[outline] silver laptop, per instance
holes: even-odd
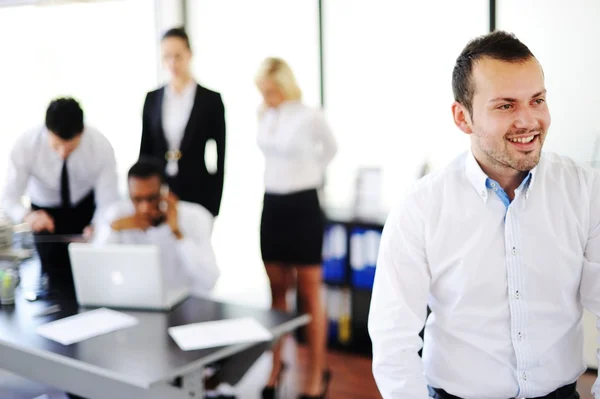
[[[74,280],[78,303],[83,306],[91,306],[121,308],[157,310],[169,310],[189,295],[188,287],[184,285],[176,287],[167,287],[165,273],[161,266],[158,247],[151,245],[99,245],[83,243],[71,243],[68,248]]]

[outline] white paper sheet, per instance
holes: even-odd
[[[136,325],[138,322],[135,317],[116,311],[104,308],[100,308],[45,324],[37,328],[37,333],[51,340],[55,341],[64,345],[68,345],[111,332]]]
[[[191,324],[169,328],[168,332],[180,348],[185,351],[202,349],[222,346],[243,343],[269,341],[274,337],[269,331],[253,318],[239,318],[237,319],[231,319]]]

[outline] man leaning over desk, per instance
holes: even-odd
[[[119,198],[117,183],[116,163],[113,149],[108,139],[97,130],[84,124],[84,113],[77,101],[71,98],[60,98],[51,102],[46,111],[45,126],[37,127],[18,137],[9,157],[6,186],[2,197],[2,207],[14,223],[28,223],[33,231],[42,271],[49,279],[49,291],[67,299],[76,297],[67,246],[71,236],[91,231],[92,222],[96,222],[104,209]],[[26,193],[30,198],[31,208],[24,207],[20,199]]]

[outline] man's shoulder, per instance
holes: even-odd
[[[551,152],[544,152],[540,160],[540,165],[545,179],[550,179],[556,181],[563,181],[571,183],[574,183],[593,180],[597,182],[600,177],[600,170],[588,165],[578,162],[567,156],[561,155]]]
[[[47,133],[47,129],[43,125],[39,125],[28,129],[20,133],[17,137],[14,144],[15,148],[31,149],[33,147],[38,143],[43,134]]]
[[[465,175],[465,162],[467,154],[466,152],[457,157],[447,165],[437,170],[431,172],[414,182],[408,189],[396,204],[392,207],[391,215],[398,215],[407,212],[415,215],[420,213],[425,215],[429,211],[440,206],[447,198],[448,190],[461,190],[466,180]]]
[[[116,220],[124,217],[132,215],[135,211],[134,207],[130,200],[120,200],[113,203],[107,207],[104,213],[103,217],[107,223],[111,223]]]
[[[211,213],[207,209],[200,205],[195,203],[184,201],[179,201],[179,208],[182,219],[188,220],[192,218],[198,220],[198,219],[212,221],[213,217]]]
[[[89,125],[85,125],[84,132],[83,134],[88,136],[87,139],[90,146],[95,150],[94,153],[106,154],[113,151],[113,147],[109,139],[97,128]]]
[[[562,155],[552,152],[543,152],[539,162],[547,169],[552,170],[574,170],[593,171],[594,169],[589,166],[582,163],[576,161],[572,158],[568,156]]]
[[[431,172],[421,178],[414,183],[409,190],[407,196],[418,196],[440,190],[449,185],[454,185],[465,179],[465,161],[467,156],[467,152],[461,154],[445,166],[437,170]]]

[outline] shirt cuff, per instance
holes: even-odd
[[[6,210],[6,213],[14,224],[17,224],[24,223],[24,219],[27,214],[29,213],[29,209],[27,209],[24,207],[20,205],[16,205],[11,208]]]

